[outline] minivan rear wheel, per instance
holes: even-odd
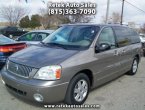
[[[139,59],[135,57],[133,61],[131,69],[127,74],[130,75],[135,75],[137,73],[139,60],[137,60]]]
[[[88,96],[90,88],[90,82],[88,76],[82,73],[81,73],[77,75],[71,80],[69,85],[67,91],[64,102],[67,104],[74,105],[80,105],[84,103]]]

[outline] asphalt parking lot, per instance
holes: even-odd
[[[141,63],[140,62],[138,73],[134,76],[129,76],[125,75],[100,87],[94,90],[90,93],[88,98],[86,102],[86,104],[98,104],[102,106],[97,110],[145,110],[145,58],[142,58]],[[40,105],[35,104],[27,102],[17,98],[9,93],[6,89],[0,80],[0,110],[44,110],[42,109],[46,110],[46,108],[44,108]]]

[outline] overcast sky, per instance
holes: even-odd
[[[46,4],[43,3],[42,0],[26,0],[29,2],[27,3],[26,4],[25,0],[20,0],[20,3],[19,0],[0,0],[0,7],[7,5],[17,5],[25,7],[29,9],[30,10],[31,10],[30,14],[39,13],[39,9],[42,8],[46,8]],[[135,23],[140,24],[145,23],[145,13],[142,12],[136,9],[130,5],[126,3],[125,2],[124,15],[124,22],[137,22]],[[89,2],[97,3],[97,13],[95,19],[92,21],[96,23],[101,23],[102,19],[102,16],[105,16],[106,14],[107,0],[80,0],[78,1]],[[110,11],[109,13],[111,16],[112,12],[117,12],[121,13],[121,8],[122,4],[121,0],[110,0]],[[145,0],[126,0],[129,2],[135,5],[141,9],[145,11]],[[54,2],[59,2],[61,1],[66,2],[70,2],[70,0],[50,0]],[[79,0],[71,0],[71,2],[75,2]],[[51,1],[49,0],[43,0],[46,2]],[[2,19],[0,19],[0,21],[5,21]]]

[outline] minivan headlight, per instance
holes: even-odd
[[[61,75],[61,66],[57,65],[52,65],[54,66],[48,66],[40,68],[37,73],[36,73],[34,77],[35,79],[48,80],[55,80],[60,79]]]

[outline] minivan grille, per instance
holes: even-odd
[[[6,87],[7,87],[16,93],[20,95],[25,96],[27,95],[27,92],[20,90],[17,89],[7,84],[6,83]]]
[[[30,67],[23,65],[15,63],[11,61],[8,61],[7,63],[7,67],[8,71],[19,76],[25,77],[29,77],[29,75],[33,68],[31,67]]]

